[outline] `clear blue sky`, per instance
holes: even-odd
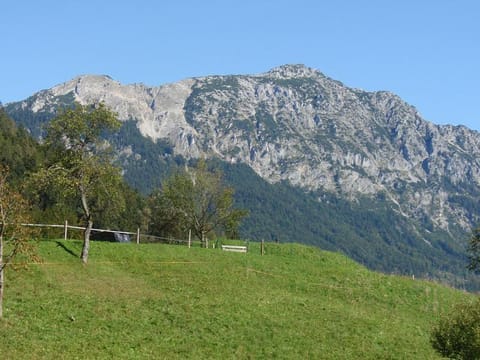
[[[480,131],[480,1],[474,0],[325,0],[241,0],[237,1],[191,0],[152,1],[144,0],[41,0],[5,0],[0,7],[0,101],[4,103],[24,99],[35,92],[66,81],[80,74],[106,74],[123,83],[143,82],[148,85],[160,85],[189,77],[216,74],[247,74],[264,72],[275,66],[290,63],[301,63],[319,70],[349,86],[369,90],[390,90],[417,108],[426,119],[438,124],[462,124]]]

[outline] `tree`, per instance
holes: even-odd
[[[205,161],[201,160],[196,167],[173,175],[164,182],[161,191],[156,192],[151,199],[152,206],[152,220],[150,229],[162,235],[172,235],[177,236],[181,233],[185,234],[190,229],[198,239],[204,242],[207,234],[220,231],[231,237],[237,234],[237,230],[241,219],[248,214],[245,210],[233,208],[233,198],[234,192],[233,188],[227,187],[223,184],[222,175],[219,171],[208,171]]]
[[[454,359],[480,359],[480,299],[473,303],[464,303],[456,305],[451,313],[444,316],[433,329],[431,337],[431,343],[434,349],[443,356]]]
[[[480,227],[473,230],[470,240],[468,249],[469,257],[469,262],[468,269],[478,273],[480,270]]]
[[[30,258],[36,258],[34,249],[30,241],[30,230],[20,224],[28,222],[28,204],[20,194],[10,187],[7,181],[9,175],[9,171],[7,167],[0,165],[0,318],[3,318],[3,299],[6,267],[13,259],[18,254],[25,254]],[[8,254],[6,254],[6,246],[8,243]]]
[[[120,169],[111,163],[110,147],[102,138],[106,131],[119,129],[120,123],[114,113],[108,109],[102,103],[95,106],[84,106],[76,104],[74,108],[65,110],[49,123],[47,130],[46,145],[49,151],[48,165],[36,173],[33,177],[34,184],[43,189],[50,187],[57,189],[64,197],[78,201],[85,223],[84,239],[81,255],[82,262],[87,264],[90,245],[90,236],[94,220],[94,215],[101,209],[109,208],[113,211],[118,211],[124,208],[125,204],[119,192],[120,185],[122,181]]]

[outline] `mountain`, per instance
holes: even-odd
[[[245,230],[247,235],[278,237],[292,229],[287,223],[276,231],[264,232],[260,230],[267,223],[274,227],[297,214],[311,228],[317,226],[322,230],[297,229],[303,239],[289,237],[284,239],[329,245],[330,249],[342,251],[374,268],[407,273],[414,271],[425,261],[424,275],[442,271],[459,275],[464,267],[466,233],[480,221],[480,134],[463,126],[440,126],[424,120],[415,108],[393,94],[385,91],[371,92],[350,88],[314,69],[301,65],[285,65],[261,74],[199,77],[157,87],[149,87],[143,84],[123,85],[107,76],[81,76],[47,90],[42,91],[23,101],[5,105],[8,114],[38,137],[42,136],[42,124],[55,115],[59,107],[70,106],[75,101],[85,104],[103,101],[116,112],[125,124],[119,135],[111,139],[117,148],[119,160],[124,168],[127,180],[146,191],[157,185],[162,171],[166,168],[182,165],[182,161],[203,157],[220,161],[227,170],[233,172],[242,169],[231,181],[239,186],[243,195],[238,201],[258,210],[253,213],[261,219]],[[267,218],[249,194],[264,186],[263,196],[272,191],[263,206],[284,206],[284,217],[278,220],[273,212]],[[279,192],[284,198],[293,193],[303,200],[292,210],[293,199],[287,203],[276,197]],[[386,260],[393,252],[402,258],[400,264],[389,268]],[[326,217],[339,225],[327,231]],[[243,179],[250,179],[257,187],[246,188]],[[347,235],[360,240],[350,243],[341,237]],[[307,202],[311,211],[301,208]]]

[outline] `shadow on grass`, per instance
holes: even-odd
[[[58,247],[61,247],[63,249],[69,254],[75,257],[76,257],[80,256],[78,255],[73,251],[65,246],[66,245],[59,241],[56,242],[56,243]]]

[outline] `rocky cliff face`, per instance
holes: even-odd
[[[427,218],[437,227],[447,230],[454,224],[467,229],[479,221],[478,205],[480,197],[480,134],[464,127],[438,126],[424,120],[414,108],[390,92],[370,92],[349,88],[313,69],[300,65],[286,65],[262,74],[250,76],[215,76],[191,79],[158,87],[149,87],[140,84],[123,85],[106,76],[82,76],[48,90],[40,92],[23,102],[7,105],[9,113],[21,110],[36,113],[50,113],[66,99],[73,99],[83,104],[103,101],[119,114],[121,120],[135,120],[142,135],[155,140],[168,139],[175,152],[188,158],[204,157],[217,157],[229,162],[248,164],[259,175],[270,182],[285,180],[296,186],[311,190],[327,191],[354,200],[359,196],[385,197],[402,215],[418,219]]]

